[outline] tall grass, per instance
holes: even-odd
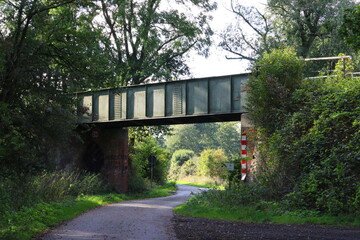
[[[84,194],[95,194],[107,192],[109,189],[102,181],[99,175],[80,171],[56,171],[52,172],[46,172],[33,176],[19,176],[10,178],[10,177],[0,179],[0,215],[7,211],[15,211],[23,207],[30,206],[37,203],[44,202],[58,201]]]
[[[36,176],[33,181],[33,186],[36,193],[43,201],[47,202],[51,201],[64,199],[69,196],[77,196],[83,194],[94,194],[106,192],[108,190],[102,181],[98,174],[94,174],[85,172],[76,171],[74,172],[59,171],[55,172],[47,173],[46,172],[39,176]]]

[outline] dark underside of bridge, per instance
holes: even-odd
[[[94,124],[99,127],[112,128],[126,127],[137,126],[151,126],[164,125],[187,124],[195,123],[218,122],[240,121],[241,115],[243,113],[230,113],[228,114],[217,114],[195,115],[187,116],[165,117],[158,118],[138,119],[134,119],[124,120],[116,121],[118,120],[101,122],[99,121],[86,123],[89,124]]]

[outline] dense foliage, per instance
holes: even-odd
[[[191,150],[182,149],[175,151],[172,156],[171,160],[171,164],[174,164],[179,166],[183,165],[183,164],[194,156],[194,152]]]
[[[226,169],[226,162],[230,161],[226,156],[223,149],[207,149],[203,151],[198,155],[194,155],[194,151],[183,149],[175,151],[173,155],[168,175],[169,179],[178,180],[182,181],[187,180],[195,181],[200,180],[220,184],[225,182],[228,178],[228,172]],[[176,161],[184,158],[184,162],[180,164]],[[235,164],[239,162],[238,160]]]
[[[201,175],[208,176],[214,178],[225,179],[227,175],[227,171],[225,165],[227,159],[223,151],[224,150],[218,149],[216,150],[208,149],[202,152],[200,156],[199,163],[199,174]]]
[[[278,137],[273,137],[283,140],[277,141],[279,148],[279,155],[283,158],[287,158],[287,162],[298,169],[301,174],[297,174],[300,180],[296,184],[295,192],[289,196],[293,203],[302,207],[315,209],[336,214],[342,212],[360,211],[359,195],[360,183],[359,173],[360,165],[360,127],[359,123],[360,109],[360,80],[356,78],[340,78],[329,78],[322,82],[306,82],[304,86],[294,97],[302,107],[288,119],[288,123],[278,132]],[[309,100],[304,106],[303,102],[304,98]]]
[[[360,78],[345,77],[341,69],[335,68],[335,76],[308,80],[300,82],[297,74],[290,75],[290,79],[296,83],[291,91],[287,91],[286,99],[281,99],[281,95],[277,95],[272,98],[268,98],[267,91],[261,91],[271,77],[280,87],[287,78],[278,73],[274,73],[273,69],[260,67],[260,73],[250,81],[249,108],[256,110],[249,113],[255,124],[259,129],[260,147],[258,175],[258,182],[270,190],[269,197],[282,199],[285,193],[286,204],[291,207],[298,208],[313,209],[334,214],[345,212],[359,211],[359,191],[360,127],[359,123],[360,109]],[[288,62],[289,50],[280,51],[276,50],[265,56],[276,56],[277,61],[284,63]],[[292,68],[296,69],[302,64],[292,55],[293,62],[287,64],[287,69]],[[275,62],[268,62],[269,67]],[[293,72],[288,70],[284,72]]]
[[[224,182],[227,178],[227,172],[225,168],[225,162],[230,161],[237,163],[240,149],[240,131],[238,122],[226,122],[224,123],[209,123],[182,125],[174,126],[174,130],[172,135],[166,138],[166,144],[169,151],[173,153],[169,173],[169,178],[177,180],[194,181],[218,182]]]
[[[227,157],[237,156],[239,152],[239,146],[240,136],[239,129],[236,122],[229,122],[227,123],[210,123],[194,124],[182,125],[174,126],[174,130],[172,136],[167,137],[166,142],[167,147],[169,148],[171,152],[175,152],[176,150],[185,149],[192,150],[197,156],[203,151],[207,149],[223,149]]]
[[[281,127],[287,115],[294,111],[291,102],[291,98],[293,93],[300,85],[303,75],[303,71],[304,63],[298,60],[295,53],[290,49],[283,50],[274,50],[268,54],[264,54],[257,63],[255,69],[255,74],[249,81],[248,109],[249,116],[256,126],[260,126],[271,134],[280,127]]]
[[[340,29],[340,32],[341,36],[345,38],[345,42],[349,45],[354,49],[360,49],[360,41],[359,37],[360,33],[359,27],[358,27],[360,23],[360,5],[356,5],[358,6],[352,8],[346,9],[344,17],[344,21]]]
[[[133,192],[141,192],[147,190],[150,186],[147,185],[152,180],[157,183],[165,183],[167,175],[170,161],[169,158],[169,154],[156,143],[155,139],[151,137],[147,137],[144,141],[136,141],[134,147],[130,156],[132,167],[131,165],[131,170],[129,186],[129,190]],[[152,171],[149,161],[149,156],[156,156],[156,163]]]
[[[322,73],[318,78],[303,79],[304,63],[298,60],[294,51],[290,49],[274,50],[264,55],[257,63],[254,76],[249,80],[249,114],[257,131],[257,144],[256,181],[247,183],[235,181],[224,190],[213,189],[202,193],[189,200],[187,203],[176,208],[175,212],[191,216],[249,222],[269,222],[302,224],[306,223],[360,226],[360,171],[360,79],[348,74],[357,67],[349,60],[339,61],[332,70],[332,76],[326,76]],[[240,178],[234,175],[231,177]]]
[[[216,4],[209,0],[193,1],[171,1],[180,8],[176,10],[167,7],[168,2],[159,0],[153,1],[129,1],[107,0],[95,1],[81,0],[31,0],[9,1],[0,1],[0,174],[1,180],[20,183],[25,179],[42,171],[56,168],[55,155],[66,148],[72,138],[78,138],[74,130],[77,124],[75,109],[76,103],[72,98],[73,91],[138,84],[152,80],[169,80],[176,76],[187,73],[187,67],[185,63],[186,55],[190,49],[195,49],[200,54],[206,54],[212,32],[208,24],[209,12],[216,8]],[[150,136],[155,132],[161,134],[167,132],[167,128],[145,128],[132,132],[136,139],[145,132]],[[184,14],[190,8],[198,10],[190,15]],[[13,186],[19,189],[24,186],[19,184]]]

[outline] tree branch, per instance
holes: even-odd
[[[250,22],[249,19],[246,18],[244,14],[239,11],[236,11],[236,10],[233,5],[233,0],[231,2],[231,8],[233,12],[234,13],[238,15],[245,21],[247,25],[253,29],[258,35],[262,36],[264,34]],[[252,9],[256,9],[257,10],[256,8],[252,7]]]
[[[102,10],[105,21],[110,29],[110,34],[114,40],[115,43],[118,56],[117,57],[119,62],[122,62],[121,44],[120,45],[119,40],[116,33],[115,27],[115,23],[113,22],[112,21],[107,9],[107,7],[104,1],[105,0],[101,0]]]

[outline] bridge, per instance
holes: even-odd
[[[70,148],[65,149],[59,162],[64,166],[69,164],[84,169],[102,174],[103,178],[119,192],[127,192],[129,175],[128,138],[127,126],[136,126],[165,125],[190,123],[236,121],[240,121],[242,114],[246,112],[245,108],[246,102],[246,86],[248,79],[248,74],[232,75],[155,83],[92,91],[81,92],[75,93],[78,100],[78,116],[80,125],[91,125],[90,131],[79,130],[82,140],[75,140]],[[242,138],[241,153],[243,157],[247,156],[245,142]],[[246,162],[242,163],[242,167],[246,168]],[[242,134],[244,132],[242,123]]]
[[[242,113],[247,112],[244,108],[246,101],[246,85],[248,78],[248,74],[233,75],[194,79],[148,84],[75,93],[79,101],[78,111],[80,123],[92,123],[101,125],[121,127],[145,125],[162,125],[205,122],[239,121]]]

